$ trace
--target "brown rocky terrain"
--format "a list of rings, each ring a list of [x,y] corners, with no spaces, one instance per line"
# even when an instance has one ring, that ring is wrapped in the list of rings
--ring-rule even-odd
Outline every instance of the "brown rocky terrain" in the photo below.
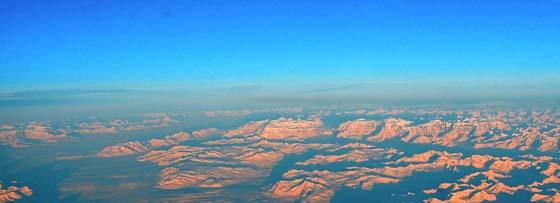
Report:
[[[205,138],[209,136],[216,135],[220,133],[218,129],[214,128],[208,128],[204,129],[198,130],[192,132],[191,134],[197,139],[201,139]]]
[[[253,181],[258,178],[266,176],[263,171],[254,169],[247,167],[201,167],[191,170],[183,170],[173,167],[169,167],[161,171],[160,176],[161,180],[158,184],[158,187],[162,189],[178,189],[187,187],[210,188],[221,188],[230,185]]]
[[[383,126],[380,132],[377,134],[366,139],[369,141],[379,142],[401,136],[406,132],[407,128],[412,122],[401,119],[387,119],[383,121]]]
[[[13,147],[27,147],[39,144],[52,143],[56,143],[61,139],[70,137],[74,134],[112,134],[124,131],[143,130],[151,128],[165,127],[179,122],[170,117],[166,114],[155,114],[151,115],[146,115],[142,121],[138,122],[132,122],[125,120],[118,119],[113,121],[103,122],[98,121],[86,123],[63,123],[62,127],[52,127],[56,126],[49,122],[31,122],[27,124],[14,126],[10,125],[4,125],[0,126],[0,145],[9,145]]]
[[[427,193],[449,192],[447,188],[453,188],[450,192],[450,199],[442,200],[435,198],[426,199],[425,202],[476,202],[493,201],[497,200],[497,196],[501,193],[512,195],[522,190],[533,193],[531,201],[535,201],[554,202],[554,195],[544,195],[539,193],[544,191],[547,184],[559,183],[554,181],[550,182],[548,180],[558,178],[558,174],[555,174],[558,163],[551,161],[559,161],[550,157],[538,157],[526,156],[521,160],[514,160],[508,157],[496,158],[492,158],[495,160],[488,168],[483,168],[488,170],[486,171],[471,173],[460,179],[455,183],[441,183],[438,188],[430,189],[424,191]],[[516,178],[509,174],[513,168],[520,170],[534,169],[541,170],[542,174],[547,176],[541,181],[536,180],[532,184],[526,185],[520,185],[510,186],[505,184],[500,180]],[[482,177],[482,181],[478,184],[471,181],[478,176]],[[542,165],[548,165],[550,166],[544,171]]]
[[[400,119],[387,119],[382,122],[383,127],[380,132],[367,138],[368,141],[379,142],[399,137],[404,142],[408,142],[420,144],[434,144],[453,147],[459,144],[464,145],[471,145],[474,149],[483,148],[489,148],[514,149],[522,151],[531,150],[537,150],[543,152],[559,152],[558,143],[560,139],[560,133],[555,129],[541,132],[541,128],[537,127],[538,123],[533,127],[512,127],[514,124],[506,124],[508,119],[503,118],[504,121],[491,121],[481,118],[476,119],[471,118],[458,122],[446,122],[439,120],[434,120],[418,125],[412,125],[412,122]],[[360,130],[366,130],[365,128]]]
[[[515,112],[463,111],[414,110],[406,109],[387,109],[367,110],[362,109],[346,113],[360,115],[383,115],[393,117],[377,121],[373,120],[361,119],[343,122],[337,128],[337,137],[361,140],[366,137],[369,142],[379,142],[391,139],[399,139],[404,142],[423,144],[435,144],[449,147],[462,146],[470,146],[476,149],[483,148],[495,148],[526,151],[535,150],[543,152],[550,152],[559,153],[560,129],[558,125],[560,112],[550,110],[538,112],[527,112],[519,111]],[[31,123],[21,126],[3,125],[0,129],[0,144],[16,147],[24,147],[40,143],[52,143],[69,136],[73,133],[85,134],[104,133],[115,133],[123,131],[139,130],[167,126],[178,122],[166,114],[155,114],[147,116],[139,122],[133,122],[119,119],[107,122],[79,123],[76,128],[71,125],[61,128],[51,127],[49,123]],[[243,126],[226,132],[224,139],[221,143],[226,144],[230,142],[228,138],[237,138],[233,142],[242,143],[241,139],[246,139],[247,144],[261,139],[276,140],[288,139],[299,140],[333,134],[333,130],[323,124],[319,117],[332,114],[328,111],[320,111],[306,120],[281,118],[276,120],[265,120],[250,122]],[[425,120],[421,124],[399,118],[401,114],[426,115],[449,115],[456,114],[457,120],[447,120],[439,119]],[[162,139],[154,139],[149,144],[155,146],[169,145],[168,140]],[[378,127],[380,131],[372,136]],[[197,138],[196,133],[190,133]]]
[[[260,133],[269,122],[269,120],[263,120],[261,121],[252,121],[236,129],[226,132],[224,136],[226,137],[241,136],[245,137],[252,136],[253,136]]]
[[[115,133],[117,132],[117,128],[114,126],[107,126],[104,124],[100,122],[94,122],[92,123],[80,123],[79,125],[80,129],[78,131],[79,133],[84,134],[110,134]]]
[[[386,177],[373,173],[369,173],[368,171],[361,168],[349,168],[348,170],[340,172],[322,171],[314,171],[292,170],[286,172],[283,176],[286,180],[279,181],[269,188],[265,195],[277,200],[288,201],[317,202],[328,202],[339,188],[346,187],[360,188],[365,190],[369,190],[373,188],[375,184],[381,184],[396,183],[400,181],[398,178]]]
[[[261,131],[260,136],[266,139],[276,140],[281,139],[296,139],[296,140],[327,135],[331,135],[332,131],[324,128],[322,121],[317,119],[315,120],[297,120],[291,119],[281,118],[279,119],[270,121],[266,127]]]
[[[560,202],[560,192],[557,191],[553,194],[548,195],[538,194],[534,194],[531,199],[532,202],[540,201],[541,202],[546,202],[555,203]]]
[[[375,184],[388,184],[397,183],[401,180],[412,175],[416,172],[427,172],[441,170],[449,170],[458,171],[458,167],[470,167],[487,170],[470,174],[459,180],[460,183],[443,183],[437,188],[423,190],[427,194],[433,194],[453,188],[450,199],[442,200],[435,198],[426,199],[426,202],[472,202],[495,201],[499,193],[513,194],[520,190],[538,193],[543,190],[539,186],[556,183],[557,175],[553,175],[557,169],[556,159],[548,157],[522,157],[519,161],[508,157],[495,157],[487,155],[474,155],[464,158],[461,153],[451,153],[431,150],[426,152],[407,157],[402,157],[395,160],[385,162],[386,166],[379,168],[349,167],[344,171],[329,171],[325,170],[319,171],[290,170],[283,175],[284,179],[271,186],[265,195],[271,198],[286,201],[321,202],[329,201],[333,194],[342,187],[351,187],[369,190],[373,188]],[[549,168],[542,170],[543,174],[552,175],[539,182],[529,185],[508,186],[498,180],[510,177],[509,173],[514,169],[519,170],[536,169],[549,163]],[[477,185],[468,183],[476,176],[484,176],[483,182]],[[538,196],[534,198],[553,199],[554,196]],[[309,160],[319,160],[314,157]],[[387,156],[386,160],[392,159]],[[306,190],[307,186],[312,189]]]
[[[337,137],[355,139],[362,139],[363,136],[369,135],[375,131],[378,125],[377,121],[373,120],[360,119],[353,121],[348,121],[341,124],[338,128],[339,133],[338,133]]]
[[[520,191],[532,192],[534,201],[555,201],[556,194],[548,191],[549,186],[560,182],[558,160],[551,157],[527,155],[516,158],[474,154],[466,157],[461,153],[431,150],[408,156],[396,149],[388,148],[379,148],[359,141],[364,139],[370,142],[377,142],[393,139],[414,144],[433,144],[453,147],[460,145],[474,148],[493,147],[524,151],[529,150],[554,151],[554,141],[560,131],[549,127],[543,130],[536,123],[533,127],[515,125],[505,113],[494,116],[486,112],[475,112],[467,115],[475,116],[459,121],[443,121],[439,119],[429,120],[416,126],[414,122],[401,119],[387,119],[379,121],[361,119],[344,122],[338,126],[337,137],[359,140],[345,145],[322,143],[303,142],[309,138],[329,135],[333,132],[317,118],[306,120],[285,119],[253,121],[206,142],[201,146],[190,146],[182,143],[191,139],[201,139],[218,132],[214,128],[191,133],[181,133],[153,139],[147,142],[130,142],[107,150],[107,155],[147,152],[137,160],[153,162],[164,167],[159,175],[161,179],[157,187],[163,189],[198,188],[220,188],[237,184],[262,184],[274,166],[287,154],[302,154],[310,150],[317,150],[321,152],[308,159],[294,163],[299,166],[320,165],[328,165],[341,162],[350,164],[371,161],[382,162],[382,167],[349,167],[341,171],[317,170],[310,171],[295,169],[285,172],[282,179],[269,186],[262,196],[273,201],[328,202],[338,190],[344,187],[358,188],[371,191],[378,184],[396,184],[418,172],[432,172],[448,170],[458,173],[461,169],[467,167],[479,171],[468,174],[454,183],[442,183],[436,188],[426,188],[423,193],[428,194],[450,193],[447,199],[427,198],[426,202],[478,202],[498,200],[500,194],[513,195]],[[539,170],[548,177],[528,185],[508,185],[501,180],[512,178],[511,172],[529,170]],[[153,150],[164,146],[174,146],[165,150]],[[476,177],[482,177],[483,182],[472,182]],[[552,143],[543,143],[548,137],[552,137]],[[379,132],[372,135],[380,125]],[[514,118],[520,114],[511,114]]]
[[[328,202],[335,194],[334,190],[329,189],[328,183],[322,179],[318,178],[299,178],[289,181],[280,181],[273,186],[266,195],[273,198],[277,199],[281,199],[287,202],[294,202],[301,199],[302,195],[306,197],[306,199],[300,202]]]
[[[97,156],[102,157],[113,157],[120,156],[129,155],[141,152],[144,152],[150,149],[150,146],[143,143],[139,141],[133,141],[118,145],[110,146],[106,147],[99,152],[98,151]]]
[[[159,181],[153,183],[157,188],[167,190],[205,188],[226,189],[234,185],[249,185],[261,188],[259,200],[267,201],[328,202],[340,189],[347,188],[373,191],[380,184],[398,184],[419,173],[437,173],[442,171],[460,174],[458,180],[450,180],[405,195],[423,194],[426,202],[474,202],[499,201],[502,195],[515,195],[519,193],[530,193],[531,201],[558,202],[559,196],[557,188],[560,183],[560,166],[558,158],[560,133],[560,111],[530,112],[456,111],[420,110],[356,110],[337,112],[328,110],[316,112],[306,119],[281,118],[276,120],[251,121],[239,127],[223,132],[213,127],[191,132],[180,132],[143,140],[133,140],[101,149],[95,156],[106,158],[138,154],[137,160],[160,168]],[[0,127],[0,143],[14,147],[53,142],[69,137],[74,133],[113,133],[130,130],[138,130],[167,125],[175,121],[166,115],[149,116],[140,122],[119,121],[84,123],[77,128],[55,127],[49,123],[34,123]],[[293,167],[280,172],[282,179],[268,180],[270,174],[283,159],[292,161]],[[518,178],[519,174],[535,172],[539,173],[532,183],[513,183],[506,181]],[[358,115],[367,119],[343,121],[322,116]],[[406,146],[415,145],[421,149],[428,148],[420,153],[410,153],[413,149],[392,145],[393,141]],[[18,189],[4,193],[5,198],[15,199],[15,194],[26,194]],[[507,150],[514,150],[525,155],[510,157]],[[230,116],[228,112],[219,112],[209,117]],[[505,149],[497,153],[487,150],[474,151],[484,148],[495,149]],[[378,120],[373,120],[367,115],[375,115]],[[406,114],[407,121],[399,117]]]
[[[0,144],[3,145],[9,145],[13,147],[25,147],[29,146],[29,143],[26,143],[21,136],[18,135],[18,130],[10,128],[3,128],[1,132],[0,130]]]
[[[189,162],[193,164],[206,164],[206,167],[190,169],[187,168],[181,169],[174,167],[167,168],[163,170],[160,176],[162,180],[158,187],[165,189],[176,189],[186,187],[222,187],[233,184],[237,184],[248,181],[266,177],[274,165],[283,158],[283,153],[272,151],[267,151],[261,148],[256,148],[240,146],[221,147],[211,148],[206,147],[176,146],[168,150],[153,150],[142,156],[137,160],[142,161],[150,161],[162,166],[180,165],[185,162]]]
[[[34,142],[49,143],[55,143],[59,140],[67,137],[69,131],[65,129],[59,128],[51,128],[49,123],[44,123],[32,122],[20,128],[12,126],[7,125],[3,125],[0,129],[0,145],[9,145],[13,147],[26,147],[31,146]]]
[[[430,143],[433,137],[439,137],[441,133],[448,131],[451,127],[451,123],[447,122],[443,122],[440,120],[432,120],[430,122],[414,126],[410,126],[407,130],[408,134],[400,139],[405,142],[422,143]]]
[[[56,129],[54,130],[42,124],[38,123],[32,123],[28,125],[27,126],[26,128],[23,132],[25,138],[28,139],[36,140],[40,140],[44,142],[56,142],[57,139],[65,138],[67,133],[68,133],[66,130],[62,129]]]
[[[197,139],[202,139],[208,136],[218,133],[218,130],[214,128],[208,128],[210,129],[205,129],[194,131],[190,134],[185,132],[179,132],[171,135],[167,135],[162,139],[153,138],[146,142],[138,141],[132,141],[122,144],[115,145],[106,147],[97,153],[97,156],[102,157],[112,157],[128,155],[144,152],[160,147],[176,145],[188,140]]]
[[[28,197],[33,195],[33,191],[27,186],[20,187],[12,186],[5,187],[0,183],[0,203],[7,202],[9,202],[19,200],[23,198]]]

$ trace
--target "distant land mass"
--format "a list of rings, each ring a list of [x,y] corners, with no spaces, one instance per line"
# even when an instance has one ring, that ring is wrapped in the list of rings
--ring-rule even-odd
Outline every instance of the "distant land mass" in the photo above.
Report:
[[[521,200],[525,202],[559,202],[560,164],[558,143],[560,139],[560,111],[554,109],[505,111],[486,108],[463,110],[428,108],[346,108],[318,107],[311,109],[295,108],[213,111],[182,113],[153,113],[130,119],[98,120],[75,122],[36,122],[2,125],[0,133],[2,148],[2,168],[9,172],[2,176],[4,181],[0,193],[0,202],[20,200],[35,201],[49,196],[40,189],[54,186],[33,176],[31,168],[49,165],[48,172],[70,168],[74,172],[61,174],[52,200],[67,201],[188,201],[315,202],[340,202],[342,197],[358,201],[377,198],[387,192],[389,185],[402,185],[399,190],[391,190],[382,201],[442,202],[475,202]],[[127,169],[94,169],[99,167],[84,162],[109,162],[114,159],[125,165],[136,165],[141,170],[122,173]],[[46,154],[33,156],[35,150]],[[431,173],[440,177],[430,180]],[[21,180],[5,179],[22,176]],[[410,184],[416,178],[425,179]]]

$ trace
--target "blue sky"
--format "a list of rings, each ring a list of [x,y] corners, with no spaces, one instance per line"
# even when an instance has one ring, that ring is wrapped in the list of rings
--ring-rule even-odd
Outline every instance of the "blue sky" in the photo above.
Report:
[[[560,3],[553,1],[287,1],[81,1],[44,1],[6,0],[0,7],[0,91],[10,91],[44,89],[170,89],[198,87],[219,87],[255,85],[281,87],[292,85],[293,89],[321,84],[333,87],[360,84],[388,85],[405,83],[410,87],[455,86],[492,89],[520,94],[516,89],[529,87],[545,93],[559,88],[560,74]]]

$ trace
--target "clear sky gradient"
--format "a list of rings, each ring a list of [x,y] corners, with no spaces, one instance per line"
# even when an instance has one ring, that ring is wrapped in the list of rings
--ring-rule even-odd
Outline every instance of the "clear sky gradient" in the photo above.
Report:
[[[278,1],[137,1],[76,0],[62,1],[50,1],[4,0],[0,5],[0,91],[60,89],[175,89],[195,87],[229,87],[257,85],[281,87],[292,86],[296,89],[304,85],[317,86],[319,91],[323,83],[337,90],[359,84],[381,85],[392,84],[406,84],[410,87],[459,86],[492,89],[517,94],[516,89],[530,87],[539,92],[553,92],[559,88],[560,72],[560,2],[539,0],[531,1]]]

